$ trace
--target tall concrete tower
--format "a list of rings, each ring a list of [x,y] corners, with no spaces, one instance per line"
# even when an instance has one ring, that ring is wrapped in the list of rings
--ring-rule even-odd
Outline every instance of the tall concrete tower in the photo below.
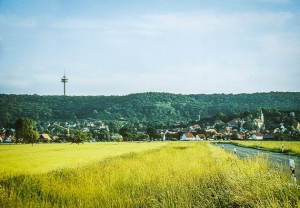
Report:
[[[65,83],[64,84],[64,96],[66,96],[66,83],[68,82],[68,78],[65,76],[65,72],[64,75],[61,79],[61,82]]]

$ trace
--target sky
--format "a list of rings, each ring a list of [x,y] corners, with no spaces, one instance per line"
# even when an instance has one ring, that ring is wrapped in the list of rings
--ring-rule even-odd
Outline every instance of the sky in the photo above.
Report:
[[[66,94],[71,96],[104,95],[124,95],[147,92],[165,92],[178,94],[251,93],[277,91],[300,92],[300,0],[146,0],[141,1],[119,0],[71,0],[51,0],[47,1],[33,0],[28,1],[12,0],[0,0],[0,70],[1,74],[0,93],[5,94],[63,95],[63,84],[61,80],[65,73],[68,79],[66,86]]]

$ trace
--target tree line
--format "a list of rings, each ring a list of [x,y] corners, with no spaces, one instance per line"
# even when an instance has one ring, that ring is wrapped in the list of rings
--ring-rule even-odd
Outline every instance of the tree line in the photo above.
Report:
[[[125,96],[51,96],[29,95],[0,94],[0,127],[8,127],[14,124],[17,119],[21,117],[26,117],[39,122],[74,120],[79,119],[97,119],[106,122],[116,120],[123,121],[127,121],[134,124],[143,123],[156,123],[160,125],[168,126],[173,123],[188,122],[192,120],[198,120],[198,117],[204,118],[213,116],[221,112],[225,115],[231,115],[248,111],[253,111],[259,108],[263,107],[267,109],[276,109],[288,111],[300,109],[300,92],[277,92],[244,94],[193,94],[189,95],[149,92],[147,93],[130,94]]]

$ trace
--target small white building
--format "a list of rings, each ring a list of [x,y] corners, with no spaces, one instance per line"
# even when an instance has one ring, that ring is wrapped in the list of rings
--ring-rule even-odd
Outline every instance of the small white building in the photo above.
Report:
[[[197,134],[195,140],[199,141],[200,140],[204,140],[206,138],[204,134]]]
[[[180,140],[185,141],[191,141],[195,140],[195,138],[193,134],[191,133],[184,133],[181,138]]]
[[[252,134],[251,138],[255,140],[263,140],[263,134],[259,133],[255,133],[253,134]]]

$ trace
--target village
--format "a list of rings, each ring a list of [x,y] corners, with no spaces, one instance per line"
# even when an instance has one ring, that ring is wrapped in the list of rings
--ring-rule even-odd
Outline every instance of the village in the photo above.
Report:
[[[111,130],[111,125],[98,121],[94,122],[90,121],[84,121],[83,123],[77,122],[57,122],[49,123],[44,129],[42,126],[43,132],[38,134],[37,142],[40,143],[63,142],[67,142],[69,137],[75,136],[71,133],[76,129],[90,134],[88,141],[92,142],[115,141],[121,137],[123,141],[163,141],[167,140],[178,141],[189,141],[212,140],[279,140],[277,135],[286,135],[286,138],[290,139],[295,133],[300,132],[300,122],[294,122],[293,126],[294,132],[289,131],[284,125],[284,123],[279,123],[277,128],[270,130],[265,127],[263,112],[261,110],[259,117],[252,120],[252,126],[256,128],[249,130],[245,125],[244,127],[245,121],[241,118],[235,118],[226,123],[222,122],[221,120],[217,120],[212,124],[201,127],[198,123],[184,128],[180,127],[167,129],[155,129],[155,134],[151,134],[146,131],[129,130],[125,127],[126,123],[123,123],[118,129]],[[12,143],[16,142],[15,134],[15,130],[13,129],[8,130],[3,128],[4,129],[0,129],[0,142],[5,143]],[[130,136],[126,135],[124,135],[124,131],[130,131]],[[290,112],[291,116],[293,116],[294,112]]]

